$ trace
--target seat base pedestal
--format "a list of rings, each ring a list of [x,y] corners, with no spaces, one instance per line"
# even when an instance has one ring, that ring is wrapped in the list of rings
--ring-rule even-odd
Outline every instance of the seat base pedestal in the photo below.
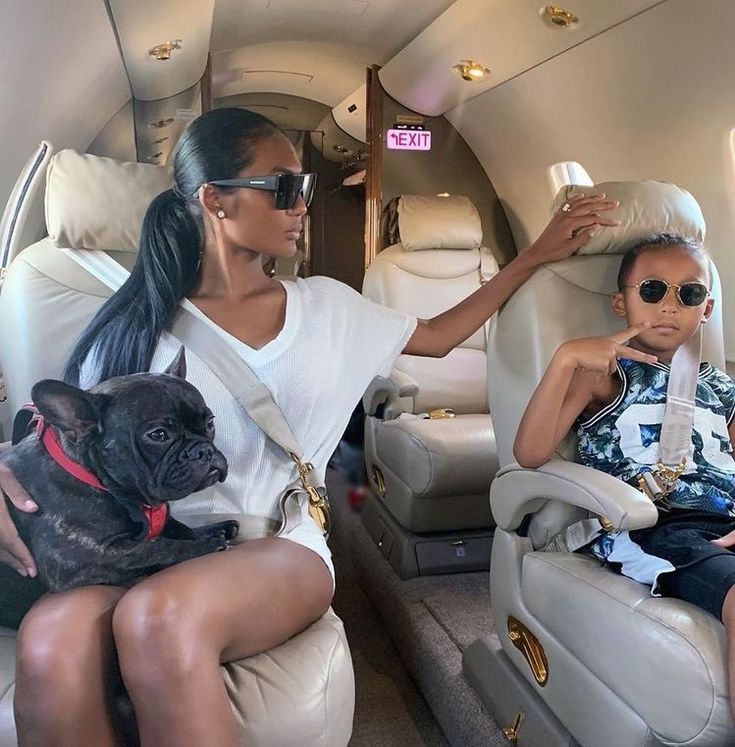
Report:
[[[578,743],[555,716],[507,657],[496,634],[482,636],[466,648],[463,654],[463,672],[482,701],[502,728],[511,727],[522,712],[522,720],[517,730],[517,741],[509,743],[524,747],[580,747]]]
[[[378,497],[369,492],[363,506],[362,519],[369,535],[401,579],[406,579],[418,576],[485,570],[489,569],[493,529],[467,530],[416,534],[402,527]]]

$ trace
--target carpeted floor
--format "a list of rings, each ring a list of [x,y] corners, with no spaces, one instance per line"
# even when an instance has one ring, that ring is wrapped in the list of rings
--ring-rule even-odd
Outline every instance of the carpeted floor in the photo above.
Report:
[[[336,591],[333,607],[344,623],[350,645],[356,681],[356,706],[351,747],[395,747],[406,745],[425,745],[429,747],[444,747],[448,743],[425,701],[416,687],[377,614],[357,581],[350,545],[350,526],[354,519],[346,499],[347,485],[338,473],[330,471],[327,480],[334,519],[334,527],[330,540],[337,577]]]
[[[492,631],[488,574],[484,572],[421,577],[404,581],[399,579],[369,538],[358,515],[350,509],[345,498],[347,485],[341,474],[330,469],[327,479],[334,513],[333,533],[330,539],[337,572],[337,590],[334,607],[344,621],[355,665],[357,701],[352,745],[454,745],[463,747],[507,745],[507,741],[463,676],[461,669],[461,651],[481,634]]]

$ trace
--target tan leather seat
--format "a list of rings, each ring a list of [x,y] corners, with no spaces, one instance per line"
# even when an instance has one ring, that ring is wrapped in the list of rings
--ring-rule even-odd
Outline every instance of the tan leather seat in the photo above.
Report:
[[[6,277],[0,297],[0,357],[11,405],[15,410],[29,398],[31,385],[43,377],[59,377],[65,360],[75,339],[111,291],[90,275],[59,248],[66,247],[106,250],[129,268],[134,260],[143,213],[152,198],[172,184],[169,169],[62,151],[51,160],[47,179],[46,214],[49,236],[24,250],[14,261]],[[354,679],[350,655],[341,621],[331,610],[302,633],[268,652],[223,666],[222,672],[232,705],[241,726],[243,744],[282,747],[288,745],[318,745],[344,747],[351,736],[354,704]],[[0,746],[15,745],[12,711],[12,690],[15,645],[13,632],[0,630]]]
[[[502,726],[511,725],[519,709],[525,713],[517,744],[570,745],[570,739],[586,747],[651,747],[655,745],[735,745],[735,733],[728,708],[724,628],[714,617],[691,604],[676,599],[651,597],[650,588],[609,570],[587,555],[542,551],[548,539],[574,519],[589,515],[607,516],[618,529],[642,528],[656,523],[656,508],[642,493],[611,476],[559,457],[536,470],[523,469],[513,462],[512,447],[517,426],[529,398],[559,343],[575,337],[609,334],[622,326],[609,307],[623,250],[655,231],[702,237],[705,228],[701,212],[691,195],[673,185],[656,182],[603,183],[596,188],[622,204],[613,215],[623,221],[621,227],[605,230],[585,248],[588,253],[539,269],[500,312],[495,340],[488,352],[492,406],[502,468],[491,487],[491,505],[497,522],[490,573],[491,601],[497,634],[484,635],[464,652],[464,670]],[[719,281],[713,267],[714,316],[704,328],[704,359],[724,370]],[[556,207],[565,199],[565,192],[557,198]]]
[[[493,426],[488,410],[486,348],[487,329],[481,329],[443,358],[401,355],[388,379],[377,377],[363,399],[366,413],[365,458],[370,484],[381,500],[382,506],[403,529],[411,533],[452,532],[490,528],[492,521],[486,502],[490,483],[498,467]],[[482,247],[482,231],[478,212],[467,197],[402,196],[398,203],[398,229],[401,239],[378,254],[366,271],[362,294],[374,301],[423,318],[432,318],[468,296],[499,270],[490,248]],[[442,417],[447,407],[455,413],[455,417]]]

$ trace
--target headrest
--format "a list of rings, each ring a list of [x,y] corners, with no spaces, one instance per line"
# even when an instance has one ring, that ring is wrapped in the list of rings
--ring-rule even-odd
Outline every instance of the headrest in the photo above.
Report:
[[[400,198],[398,209],[398,222],[401,243],[406,251],[415,251],[429,249],[478,249],[482,242],[482,228],[479,214],[472,202],[466,196],[450,196],[446,197],[434,196],[405,195]]]
[[[614,227],[606,227],[579,250],[579,254],[601,254],[606,253],[621,254],[639,241],[653,234],[666,233],[679,235],[699,241],[703,241],[706,229],[703,214],[695,198],[687,191],[671,183],[647,180],[598,183],[594,187],[573,185],[561,187],[554,201],[551,212],[557,211],[569,197],[581,194],[605,193],[608,199],[619,200],[619,208],[605,212],[604,216],[621,220],[621,225]]]
[[[113,250],[137,254],[141,227],[144,214],[154,197],[172,186],[171,168],[116,160],[77,152],[67,149],[59,152],[52,158],[47,171],[45,203],[46,222],[49,236],[57,246],[76,248]]]

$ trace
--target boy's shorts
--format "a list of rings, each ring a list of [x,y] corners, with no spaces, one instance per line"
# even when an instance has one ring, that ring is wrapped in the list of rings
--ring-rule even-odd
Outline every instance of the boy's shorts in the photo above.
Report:
[[[708,611],[720,619],[725,596],[735,584],[735,544],[731,549],[715,546],[710,542],[735,530],[735,518],[727,516],[673,509],[661,514],[658,524],[652,528],[630,531],[629,536],[647,554],[666,560],[674,566],[674,571],[660,574],[658,578],[658,588],[662,594],[690,602]]]

